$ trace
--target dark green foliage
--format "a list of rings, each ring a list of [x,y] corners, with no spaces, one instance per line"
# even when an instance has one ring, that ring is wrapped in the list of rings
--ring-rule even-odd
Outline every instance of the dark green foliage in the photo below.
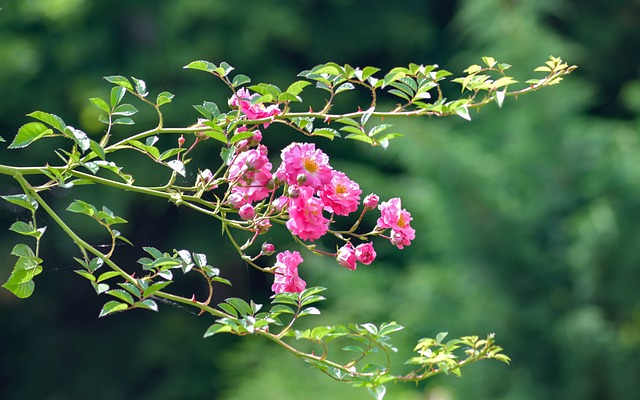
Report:
[[[115,165],[100,164],[100,138],[109,123],[125,126],[153,121],[154,116],[121,102],[125,89],[107,92],[102,76],[168,108],[166,125],[195,123],[198,117],[217,118],[226,93],[211,76],[181,69],[192,60],[211,59],[227,75],[222,59],[259,82],[274,82],[287,91],[261,86],[262,93],[292,101],[311,90],[291,82],[297,73],[328,61],[362,67],[362,81],[381,68],[412,63],[437,64],[454,72],[488,54],[527,70],[552,53],[580,67],[562,86],[514,101],[495,99],[504,109],[458,120],[386,121],[374,133],[404,132],[405,137],[367,157],[361,143],[318,139],[319,145],[351,169],[363,188],[386,197],[403,195],[403,203],[413,214],[418,235],[415,244],[398,255],[380,246],[378,262],[352,273],[330,262],[306,262],[300,271],[308,282],[331,288],[327,296],[335,301],[322,310],[328,326],[352,319],[400,320],[407,343],[447,330],[454,336],[495,331],[513,365],[488,362],[469,369],[461,380],[449,375],[421,387],[389,387],[386,399],[424,399],[424,392],[452,394],[457,398],[534,400],[543,398],[576,400],[633,399],[637,394],[640,342],[640,222],[637,211],[640,188],[638,129],[638,14],[636,1],[439,1],[359,2],[345,0],[280,2],[272,1],[37,1],[0,4],[0,134],[14,149],[29,146],[29,151],[0,151],[2,159],[26,165],[44,148],[36,138],[54,135],[77,144],[78,151],[97,154],[87,167],[121,174]],[[0,282],[8,280],[18,259],[15,290],[27,295],[36,273],[48,274],[28,303],[17,303],[0,291],[0,337],[6,345],[0,358],[0,399],[54,398],[134,399],[366,398],[370,396],[330,382],[256,340],[238,344],[222,335],[200,339],[228,328],[148,298],[163,285],[148,287],[143,294],[105,283],[110,277],[92,260],[76,276],[65,262],[75,250],[61,232],[46,231],[60,241],[40,251],[60,254],[41,266],[28,245],[43,232],[23,222],[13,230],[26,235],[0,241],[2,258]],[[140,204],[115,191],[96,194],[90,203],[107,205],[128,218],[125,235],[132,241],[164,248],[188,248],[206,254],[240,287],[223,289],[218,299],[262,294],[266,305],[269,284],[228,255],[215,226],[161,201]],[[4,196],[1,226],[7,227],[37,211],[30,198]],[[383,78],[400,100],[417,98],[428,83],[395,73]],[[363,121],[337,121],[334,129],[315,129],[317,136],[332,137],[358,130]],[[120,222],[113,214],[76,203],[72,209],[109,224]],[[142,308],[166,307],[166,314],[132,312],[96,319],[130,306]],[[150,254],[131,254],[124,243],[117,249],[135,271],[135,261]],[[247,316],[258,312],[234,299],[225,308]],[[343,85],[344,102],[369,104]],[[79,289],[85,277],[110,297]],[[166,256],[185,271],[190,263],[177,252]],[[275,127],[266,131],[271,142],[288,144]],[[291,310],[284,301],[270,309],[285,318]],[[233,73],[233,87],[250,84],[245,75]],[[62,211],[71,201],[60,188],[57,206]],[[156,149],[160,162],[176,154],[169,149]],[[6,181],[1,181],[2,195],[19,191]],[[313,121],[300,120],[298,127],[313,131]],[[52,179],[68,182],[69,178],[51,169]],[[206,160],[194,160],[192,166],[206,168]],[[52,111],[22,117],[32,109]],[[466,84],[483,85],[478,75]],[[79,223],[97,223],[80,214]],[[99,231],[93,238],[97,244],[105,240]],[[209,136],[226,141],[217,131]],[[153,147],[153,142],[131,145]]]

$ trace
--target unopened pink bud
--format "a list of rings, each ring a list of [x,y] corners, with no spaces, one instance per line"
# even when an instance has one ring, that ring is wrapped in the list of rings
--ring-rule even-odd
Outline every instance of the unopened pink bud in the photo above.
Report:
[[[367,208],[371,209],[375,209],[377,206],[379,202],[379,196],[375,194],[371,194],[367,195],[363,201],[363,205]]]
[[[228,200],[229,204],[232,208],[239,209],[242,205],[246,204],[246,200],[244,198],[242,194],[237,193],[233,193],[231,194],[230,194],[227,200]]]
[[[178,147],[181,148],[184,144],[186,140],[182,134],[178,139]]]
[[[250,204],[243,204],[245,205],[241,206],[238,212],[240,217],[244,220],[249,220],[253,219],[255,215],[255,211],[254,207]]]
[[[272,255],[275,251],[275,246],[271,243],[269,243],[265,242],[262,246],[262,252],[263,254],[268,256]]]

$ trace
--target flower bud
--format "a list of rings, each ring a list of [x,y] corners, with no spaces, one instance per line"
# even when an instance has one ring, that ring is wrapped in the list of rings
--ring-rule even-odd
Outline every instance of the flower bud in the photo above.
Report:
[[[235,209],[239,209],[242,205],[246,204],[246,201],[241,193],[231,193],[227,199],[230,206]]]
[[[375,209],[378,205],[379,199],[378,195],[377,195],[373,193],[366,196],[363,201],[363,205],[367,208],[371,209]]]
[[[241,206],[238,212],[239,216],[244,220],[250,220],[254,218],[255,216],[255,210],[253,206],[248,203]]]
[[[297,186],[292,186],[288,188],[288,196],[293,199],[298,198],[300,195],[300,188]]]
[[[303,174],[305,173],[301,173],[297,175],[296,180],[296,181],[298,185],[304,185],[304,184],[307,180],[307,175]]]
[[[269,256],[273,254],[275,251],[275,246],[271,243],[265,242],[262,246],[262,254]]]
[[[271,227],[271,222],[267,219],[260,219],[256,224],[256,228],[259,234],[263,234],[267,232]]]
[[[208,169],[199,172],[196,181],[196,185],[205,189],[206,190],[211,190],[216,189],[218,185],[213,183],[214,181],[212,172]]]
[[[184,135],[181,135],[178,139],[178,148],[182,148],[182,147],[184,144],[186,140],[184,137]]]

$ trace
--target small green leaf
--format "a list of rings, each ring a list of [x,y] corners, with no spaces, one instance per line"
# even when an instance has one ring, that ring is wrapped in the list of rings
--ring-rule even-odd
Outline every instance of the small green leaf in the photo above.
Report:
[[[127,304],[112,300],[105,303],[100,312],[99,317],[103,317],[113,313],[119,312],[128,309],[128,305]]]
[[[23,148],[27,146],[33,142],[43,137],[53,135],[53,130],[49,128],[45,125],[39,122],[31,122],[26,124],[19,128],[18,133],[11,144],[7,147],[10,149]]]
[[[71,212],[84,214],[92,217],[96,215],[98,211],[94,206],[88,203],[81,200],[74,200],[67,208],[66,210]]]
[[[166,91],[164,91],[157,95],[156,104],[158,107],[171,102],[175,95],[171,93]]]
[[[232,331],[232,328],[228,325],[224,325],[217,323],[215,323],[208,328],[204,335],[204,338],[206,338],[214,335],[219,333],[230,332]]]
[[[251,82],[251,80],[248,76],[241,74],[239,74],[234,77],[232,81],[232,85],[234,88]]]
[[[114,87],[113,87],[110,94],[110,98],[111,108],[115,108],[120,102],[124,96],[126,92],[125,88],[121,86],[116,86]],[[109,112],[111,111],[110,109]]]
[[[133,305],[134,301],[132,296],[131,295],[131,294],[124,290],[120,289],[116,289],[108,291],[105,293],[108,294],[131,305]]]
[[[134,77],[132,77],[133,82],[134,81],[136,93],[142,97],[146,97],[148,94],[145,81]]]
[[[212,73],[217,69],[216,65],[208,61],[200,60],[196,61],[191,62],[183,67],[183,68],[187,69],[191,69],[200,70]]]
[[[108,76],[104,77],[104,79],[111,83],[120,86],[133,92],[134,91],[133,87],[128,79],[123,76],[119,75],[116,75],[112,76]]]
[[[482,57],[483,62],[489,67],[491,68],[496,64],[496,60],[492,57]]]
[[[225,302],[233,306],[239,313],[242,316],[252,315],[253,313],[251,306],[245,301],[244,300],[239,298],[232,297],[227,299],[226,298]]]
[[[28,245],[24,244],[16,244],[12,250],[10,254],[11,254],[18,257],[24,257],[35,258],[35,255],[33,251]]]
[[[171,281],[161,281],[163,282],[158,282],[154,283],[147,288],[143,291],[142,297],[149,297],[153,295],[167,286],[173,282]]]
[[[355,345],[348,345],[341,349],[344,351],[353,352],[364,353],[364,349],[362,347]]]
[[[87,279],[92,282],[94,282],[96,281],[96,277],[92,274],[89,272],[85,270],[74,270],[77,274]]]
[[[18,194],[16,195],[10,195],[0,196],[5,200],[9,202],[19,206],[27,209],[33,212],[38,208],[38,204],[36,200],[30,197],[25,194]]]
[[[301,80],[293,83],[287,88],[286,92],[292,94],[296,96],[300,94],[306,86],[311,85],[311,82]]]
[[[111,109],[107,103],[106,102],[106,101],[101,98],[96,97],[94,98],[90,98],[89,100],[93,106],[94,105],[97,108],[108,113],[110,113]]]
[[[157,303],[153,300],[149,299],[146,299],[139,302],[134,302],[133,307],[146,309],[149,310],[153,311],[158,312],[158,307]]]
[[[218,307],[227,313],[237,318],[238,317],[238,313],[236,309],[232,306],[229,304],[225,303],[221,303],[217,305],[219,306]]]
[[[27,223],[20,221],[16,221],[10,226],[9,230],[13,231],[20,234],[28,236],[40,237],[44,232],[44,228],[35,229],[31,222]]]
[[[133,119],[126,117],[121,117],[123,118],[118,118],[112,121],[112,124],[115,125],[134,125],[135,123]]]
[[[116,271],[108,271],[103,273],[97,278],[96,282],[101,282],[112,278],[120,275],[120,273]]]
[[[64,132],[66,136],[72,138],[78,146],[83,152],[87,151],[90,147],[90,140],[85,132],[79,129],[77,129],[71,126],[67,126]]]
[[[320,129],[316,129],[312,132],[312,136],[318,136],[327,138],[331,140],[332,140],[336,137],[341,137],[339,133],[339,132],[334,129],[330,128],[318,128]]]
[[[136,107],[130,104],[122,104],[118,106],[117,106],[112,113],[113,115],[130,116],[136,114],[138,111]]]

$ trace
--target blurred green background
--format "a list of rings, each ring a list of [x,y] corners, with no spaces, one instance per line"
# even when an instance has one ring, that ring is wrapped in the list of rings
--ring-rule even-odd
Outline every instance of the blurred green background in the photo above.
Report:
[[[192,60],[226,61],[254,79],[286,87],[300,71],[328,61],[387,69],[410,63],[437,64],[456,73],[488,54],[513,65],[514,76],[529,79],[532,71],[552,54],[580,67],[559,86],[485,109],[470,123],[457,118],[393,121],[405,137],[393,142],[387,151],[347,141],[316,141],[332,158],[334,167],[348,172],[367,193],[375,191],[383,198],[401,195],[419,236],[401,253],[380,244],[378,262],[352,273],[331,261],[307,255],[300,273],[309,283],[331,288],[319,323],[376,322],[396,320],[407,328],[396,336],[397,344],[410,350],[419,338],[448,330],[452,336],[494,333],[513,360],[511,367],[489,360],[463,370],[463,378],[440,377],[420,385],[390,386],[387,399],[572,400],[637,399],[640,370],[640,37],[640,1],[636,0],[490,0],[365,2],[352,0],[246,1],[182,0],[0,0],[0,135],[9,141],[34,109],[62,115],[66,122],[96,135],[102,131],[87,97],[106,96],[110,87],[101,76],[119,74],[145,79],[153,95],[166,89],[177,95],[165,111],[168,126],[192,124],[198,116],[191,106],[206,100],[225,101],[225,88],[207,75],[180,68]],[[211,320],[165,304],[159,314],[133,311],[98,320],[97,315],[103,301],[72,269],[77,252],[61,231],[51,227],[45,236],[43,254],[50,254],[33,296],[23,302],[0,290],[0,399],[368,399],[367,391],[340,385],[260,339],[201,338]],[[217,293],[220,299],[229,294],[266,301],[270,282],[241,263],[221,240],[217,224],[163,202],[114,193],[53,191],[49,197],[60,211],[76,197],[108,206],[131,221],[122,232],[137,245],[153,245],[164,250],[184,247],[205,253],[234,283],[234,289]],[[22,165],[51,161],[52,142],[40,141],[25,151],[0,150],[0,163]],[[0,281],[5,282],[15,261],[8,253],[19,238],[5,230],[0,241]],[[285,143],[304,138],[274,126],[265,139],[276,156]],[[26,215],[6,203],[0,204],[0,227]],[[219,149],[211,142],[210,157],[196,160],[191,168],[217,167]],[[133,263],[142,255],[124,246],[118,249],[119,261]],[[0,176],[0,194],[18,191],[12,179]],[[351,104],[366,104],[366,98],[350,97]],[[269,240],[288,245],[275,231]],[[99,233],[88,232],[95,244]]]

